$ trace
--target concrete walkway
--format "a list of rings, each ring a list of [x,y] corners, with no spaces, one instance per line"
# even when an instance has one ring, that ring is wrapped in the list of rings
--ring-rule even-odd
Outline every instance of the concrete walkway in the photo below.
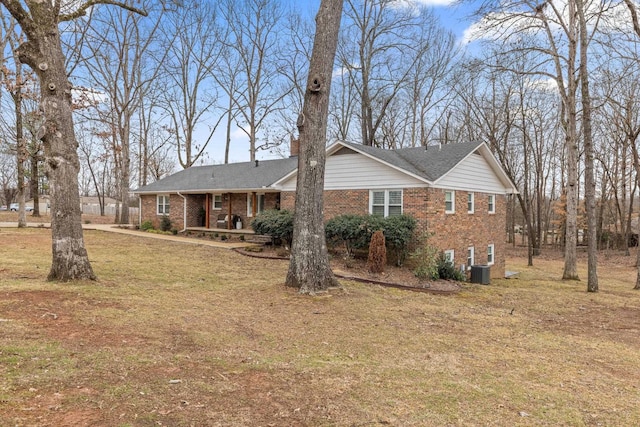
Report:
[[[175,235],[168,235],[144,232],[111,224],[93,224],[82,224],[83,230],[94,230],[117,233],[130,235],[145,238],[150,238],[206,246],[228,249],[245,248],[247,247],[260,246],[255,244],[244,242],[226,242],[206,240]],[[35,228],[50,228],[50,223],[40,223],[28,222],[26,227]],[[0,228],[17,228],[17,222],[0,222]]]

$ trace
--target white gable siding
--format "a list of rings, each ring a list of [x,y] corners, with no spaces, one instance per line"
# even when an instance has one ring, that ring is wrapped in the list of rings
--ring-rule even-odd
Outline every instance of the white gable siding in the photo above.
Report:
[[[328,157],[325,172],[325,190],[358,189],[398,188],[417,187],[426,186],[426,183],[363,155],[354,153],[355,154],[341,154]],[[295,175],[282,184],[282,191],[294,191],[296,183]]]
[[[434,185],[434,187],[457,190],[465,190],[491,193],[504,194],[507,190],[482,155],[473,154],[459,164]]]

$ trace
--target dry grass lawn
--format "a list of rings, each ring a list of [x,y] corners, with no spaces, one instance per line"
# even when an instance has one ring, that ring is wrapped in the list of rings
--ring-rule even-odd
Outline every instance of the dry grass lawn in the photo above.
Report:
[[[407,426],[613,426],[640,425],[640,342],[639,337],[640,293],[631,289],[635,279],[634,258],[602,257],[600,294],[586,294],[586,283],[560,283],[562,263],[559,259],[538,259],[532,269],[521,256],[508,259],[508,269],[522,272],[517,280],[494,280],[490,286],[465,285],[462,292],[449,296],[423,294],[344,281],[341,288],[317,297],[302,296],[283,286],[287,262],[249,258],[225,250],[94,231],[84,233],[98,281],[56,285],[45,281],[50,264],[50,231],[45,229],[0,229],[0,426]]]

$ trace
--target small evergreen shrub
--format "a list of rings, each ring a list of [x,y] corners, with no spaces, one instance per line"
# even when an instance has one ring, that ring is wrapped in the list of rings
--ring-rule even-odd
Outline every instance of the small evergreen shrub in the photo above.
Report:
[[[402,265],[406,259],[413,238],[416,225],[416,221],[413,217],[406,215],[393,216],[385,218],[375,215],[361,215],[345,214],[333,218],[326,223],[325,231],[328,244],[334,246],[343,244],[348,256],[352,257],[357,249],[368,249],[373,233],[378,230],[383,230],[387,250],[393,251],[398,266]]]
[[[222,234],[220,237],[221,241],[226,241],[228,237],[226,236],[228,235]]]
[[[387,248],[395,254],[396,260],[396,265],[399,267],[403,265],[408,255],[410,246],[414,238],[414,231],[418,222],[412,216],[404,215],[391,216],[384,219],[383,227]]]
[[[174,228],[173,229],[172,227],[171,232],[173,235],[177,235],[178,233],[178,229]]]
[[[161,218],[160,223],[160,230],[163,231],[170,231],[172,227],[172,224],[170,219],[167,215],[163,215]]]
[[[439,252],[437,248],[428,243],[429,234],[424,234],[421,239],[421,242],[415,252],[410,256],[414,261],[416,266],[414,270],[414,275],[420,279],[428,279],[435,280],[439,278],[438,263]]]
[[[272,240],[280,240],[284,242],[287,247],[291,246],[293,235],[293,213],[287,210],[265,210],[256,216],[256,218],[252,221],[251,226],[255,233],[261,235],[268,235],[272,237]]]
[[[387,261],[385,241],[385,236],[381,229],[373,233],[369,247],[369,250],[367,263],[367,267],[371,273],[383,273]]]
[[[149,220],[147,220],[141,223],[143,224],[140,225],[140,229],[144,231],[152,230],[154,228],[152,222]]]
[[[240,241],[245,241],[245,237],[244,235],[240,235],[239,238]]]
[[[367,235],[366,220],[366,216],[360,215],[347,214],[337,216],[329,220],[325,225],[325,234],[328,244],[335,246],[343,244],[348,256],[352,257],[355,249],[362,249],[367,247],[369,242],[370,236]]]
[[[440,252],[437,260],[437,264],[438,276],[440,279],[460,281],[465,281],[466,277],[464,273],[457,269],[454,264],[447,259],[444,252]]]

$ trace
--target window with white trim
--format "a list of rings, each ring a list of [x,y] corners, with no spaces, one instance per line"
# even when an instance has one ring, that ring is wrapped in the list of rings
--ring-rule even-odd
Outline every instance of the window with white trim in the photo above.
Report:
[[[490,214],[494,214],[495,212],[495,195],[491,194],[492,195],[488,195],[488,213]]]
[[[157,215],[169,215],[170,203],[170,196],[168,195],[158,195],[157,198]]]
[[[468,247],[467,258],[467,268],[470,269],[473,264],[474,266],[474,247]]]
[[[215,194],[217,195],[213,195],[212,202],[212,209],[217,210],[221,210],[222,208],[222,195],[220,194]]]
[[[467,202],[468,212],[469,214],[473,214],[474,212],[474,194],[475,193],[471,192],[469,194],[468,192]]]
[[[495,252],[494,254],[495,249],[494,244],[489,244],[487,248],[487,264],[489,265],[493,265],[495,261]]]
[[[445,260],[453,266],[454,264],[455,266],[455,253],[453,249],[449,250],[445,250],[444,253]]]
[[[371,190],[370,193],[369,210],[370,214],[384,217],[401,215],[403,211],[403,190]]]
[[[256,194],[256,215],[260,213],[264,210],[265,198],[265,194]],[[253,214],[253,193],[248,193],[247,196],[247,216],[252,218]]]
[[[455,213],[455,191],[445,191],[444,195],[445,201],[445,213],[450,214]]]

